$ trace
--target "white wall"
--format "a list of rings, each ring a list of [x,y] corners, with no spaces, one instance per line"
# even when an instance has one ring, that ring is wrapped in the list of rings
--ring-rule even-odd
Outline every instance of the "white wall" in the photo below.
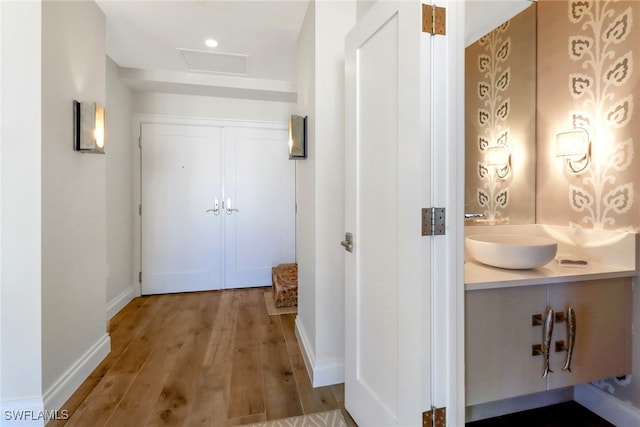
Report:
[[[106,288],[107,318],[111,318],[116,313],[138,293],[137,280],[137,267],[134,274],[133,258],[133,217],[137,212],[133,200],[133,150],[136,145],[131,134],[132,95],[130,89],[119,80],[117,64],[107,57],[106,64],[106,134],[107,142],[105,159],[106,201],[106,255],[107,259],[106,270]]]
[[[39,2],[0,2],[0,236],[0,405],[2,409],[2,419],[6,422],[4,410],[42,410],[41,331],[41,250],[40,246],[41,216],[41,174],[40,170],[41,150],[41,66],[41,8]]]
[[[42,249],[42,384],[47,409],[57,409],[109,351],[110,345],[106,329],[106,200],[105,170],[106,155],[82,154],[72,150],[72,100],[93,101],[105,106],[106,58],[105,50],[106,30],[105,17],[96,4],[88,1],[72,2],[47,1],[42,3]]]
[[[133,113],[140,114],[166,116],[177,116],[197,118],[222,119],[256,121],[274,121],[287,122],[296,104],[282,102],[262,101],[243,99],[227,98],[161,93],[135,92],[133,104]]]
[[[377,0],[356,0],[356,12],[357,20],[358,20],[366,14],[370,8],[374,5]]]
[[[315,195],[316,187],[315,183],[316,143],[316,119],[315,102],[316,98],[315,83],[315,7],[312,1],[307,9],[298,39],[298,109],[297,114],[307,116],[307,159],[297,161],[296,187],[297,197],[297,228],[296,239],[298,270],[298,314],[296,322],[301,344],[307,355],[306,361],[309,366],[309,357],[315,357],[316,349],[316,327],[317,323],[316,308],[316,212]]]
[[[299,67],[298,114],[308,115],[309,158],[298,162],[298,252],[299,274],[299,312],[297,326],[314,386],[336,383],[344,381],[344,253],[340,243],[344,236],[344,57],[345,36],[356,23],[356,2],[319,2],[311,1],[298,41]]]

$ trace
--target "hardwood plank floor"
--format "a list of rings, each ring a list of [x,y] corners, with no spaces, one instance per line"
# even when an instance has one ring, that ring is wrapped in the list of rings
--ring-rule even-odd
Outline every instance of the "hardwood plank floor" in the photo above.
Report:
[[[344,409],[344,389],[342,385],[315,388],[311,386],[295,335],[295,315],[268,316],[262,295],[268,288],[249,289],[148,296],[134,299],[110,321],[110,331],[112,351],[63,406],[70,414],[70,419],[49,421],[49,426],[208,426],[222,427],[282,418],[341,408],[350,427],[355,425]]]

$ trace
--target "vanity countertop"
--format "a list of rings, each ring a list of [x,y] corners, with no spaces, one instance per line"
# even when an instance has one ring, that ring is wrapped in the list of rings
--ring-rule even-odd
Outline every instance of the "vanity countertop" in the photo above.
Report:
[[[465,234],[514,234],[546,237],[558,241],[558,250],[556,259],[539,268],[524,270],[515,270],[496,268],[477,262],[465,253],[465,291],[500,288],[564,283],[626,277],[635,277],[638,273],[638,255],[640,251],[640,234],[620,231],[592,230],[575,227],[552,226],[537,224],[523,225],[470,226],[465,227]],[[556,261],[559,258],[589,261],[586,266],[573,266],[561,265]]]
[[[551,262],[539,268],[524,270],[513,270],[497,268],[485,265],[470,259],[465,262],[465,290],[468,291],[499,288],[539,285],[603,279],[636,276],[637,272],[634,268],[615,266],[590,261],[587,266],[567,266],[559,265],[555,259]]]

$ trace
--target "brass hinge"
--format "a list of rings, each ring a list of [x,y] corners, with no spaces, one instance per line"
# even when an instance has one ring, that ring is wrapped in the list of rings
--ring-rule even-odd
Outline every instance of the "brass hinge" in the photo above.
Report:
[[[446,208],[422,208],[422,236],[444,235],[446,232]]]
[[[422,32],[429,33],[435,35],[446,35],[446,9],[442,7],[437,7],[432,5],[422,4]]]
[[[433,408],[429,411],[423,412],[423,427],[446,427],[446,408]]]
[[[142,281],[142,272],[139,272],[139,277],[138,275],[139,283],[143,282]]]

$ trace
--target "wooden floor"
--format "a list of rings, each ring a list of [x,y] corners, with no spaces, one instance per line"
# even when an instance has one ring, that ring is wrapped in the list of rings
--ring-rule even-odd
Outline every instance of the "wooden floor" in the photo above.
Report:
[[[51,421],[47,426],[195,426],[233,426],[341,408],[349,425],[354,425],[344,410],[344,390],[342,385],[316,388],[311,386],[295,335],[295,315],[268,316],[263,295],[267,288],[160,295],[136,298],[110,321],[110,331],[112,351],[61,409],[68,410],[70,419]]]

